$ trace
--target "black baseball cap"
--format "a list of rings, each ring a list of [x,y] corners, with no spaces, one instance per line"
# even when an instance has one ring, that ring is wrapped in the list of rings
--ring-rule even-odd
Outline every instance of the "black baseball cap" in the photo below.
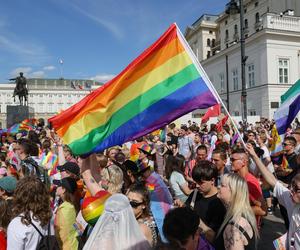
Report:
[[[54,185],[63,187],[69,192],[73,194],[76,190],[77,189],[77,185],[76,180],[71,177],[68,177],[64,178],[60,180],[53,180],[53,183]]]
[[[139,169],[136,163],[130,160],[126,160],[123,164],[125,166],[126,170],[129,170],[133,172],[134,173],[138,173]]]
[[[66,163],[62,165],[57,167],[57,168],[60,172],[65,171],[67,171],[76,175],[77,176],[81,175],[80,174],[80,169],[77,163],[73,162],[66,162]]]

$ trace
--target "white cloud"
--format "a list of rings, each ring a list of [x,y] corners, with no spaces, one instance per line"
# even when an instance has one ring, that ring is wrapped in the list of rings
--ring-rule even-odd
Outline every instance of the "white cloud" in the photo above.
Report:
[[[46,76],[46,75],[44,71],[36,71],[31,73],[30,72],[29,77],[34,78],[45,78]]]
[[[29,75],[28,74],[32,71],[32,68],[30,67],[20,67],[16,68],[10,72],[10,74],[13,78],[14,77],[18,76],[20,72],[24,72],[23,73],[25,77]]]
[[[106,82],[110,80],[116,76],[112,74],[99,74],[95,76],[90,78],[90,80],[92,80],[102,82]]]
[[[52,65],[47,66],[43,67],[43,70],[47,71],[51,71],[55,69],[56,69],[56,67]]]

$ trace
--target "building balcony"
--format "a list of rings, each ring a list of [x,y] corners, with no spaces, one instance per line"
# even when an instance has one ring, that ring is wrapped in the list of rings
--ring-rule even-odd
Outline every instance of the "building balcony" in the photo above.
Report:
[[[240,38],[238,33],[234,33],[233,38],[234,41],[239,41]]]
[[[263,22],[261,21],[259,21],[255,23],[254,26],[255,30],[261,30],[263,27]]]
[[[220,51],[220,46],[221,48],[220,44],[220,40],[219,40],[215,42],[215,44],[211,49],[213,52],[218,51]]]
[[[285,15],[280,15],[271,13],[267,13],[262,16],[262,22],[263,28],[266,28],[276,30],[282,30],[287,31],[300,32],[300,17],[291,16]]]

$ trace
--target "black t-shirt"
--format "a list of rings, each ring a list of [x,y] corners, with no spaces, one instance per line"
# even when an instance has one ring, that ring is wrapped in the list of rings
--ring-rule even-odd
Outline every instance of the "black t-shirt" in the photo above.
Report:
[[[226,213],[226,209],[222,202],[221,201],[217,196],[217,194],[207,198],[203,197],[202,193],[197,192],[196,200],[195,201],[194,210],[199,216],[201,220],[217,234],[221,225],[223,222]],[[223,237],[221,234],[220,237],[219,237],[215,240],[214,245],[217,249],[224,249]],[[193,195],[193,191],[188,198],[185,205],[190,206],[192,199]]]
[[[297,155],[294,151],[293,153],[288,155],[286,154],[285,156],[288,163],[288,168],[293,170],[292,171],[292,172],[285,176],[278,176],[278,179],[282,181],[287,184],[290,184],[291,182],[291,181],[296,174],[300,172],[300,167],[298,163],[297,162]],[[283,156],[282,154],[279,158],[278,163],[280,165],[282,164],[283,160]]]

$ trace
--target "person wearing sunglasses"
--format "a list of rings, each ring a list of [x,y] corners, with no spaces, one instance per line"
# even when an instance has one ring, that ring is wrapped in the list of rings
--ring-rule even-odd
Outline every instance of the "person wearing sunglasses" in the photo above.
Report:
[[[297,174],[298,168],[297,159],[297,155],[295,152],[295,147],[297,143],[295,138],[291,136],[289,136],[285,138],[283,143],[282,144],[283,150],[283,154],[278,162],[278,165],[275,166],[277,176],[278,176],[280,180],[287,184],[290,184],[292,178]],[[285,163],[287,162],[288,164]]]
[[[282,205],[286,208],[289,221],[289,227],[288,229],[286,249],[300,249],[300,232],[299,228],[300,216],[299,209],[300,211],[300,174],[296,174],[292,179],[290,184],[290,188],[288,188],[281,182],[270,172],[268,170],[256,154],[251,144],[247,144],[246,149],[251,157],[255,162],[259,170],[264,178],[268,184],[274,188],[273,193],[274,197],[276,197],[281,205]]]
[[[132,185],[128,188],[127,194],[127,198],[128,198],[133,211],[135,217],[143,233],[151,246],[153,247],[156,245],[158,237],[157,232],[157,227],[154,220],[152,216],[150,216],[150,203],[149,194],[147,188],[141,183],[136,183]]]
[[[296,128],[291,134],[291,136],[293,136],[296,140],[297,143],[295,149],[295,153],[298,154],[300,153],[300,128]]]

